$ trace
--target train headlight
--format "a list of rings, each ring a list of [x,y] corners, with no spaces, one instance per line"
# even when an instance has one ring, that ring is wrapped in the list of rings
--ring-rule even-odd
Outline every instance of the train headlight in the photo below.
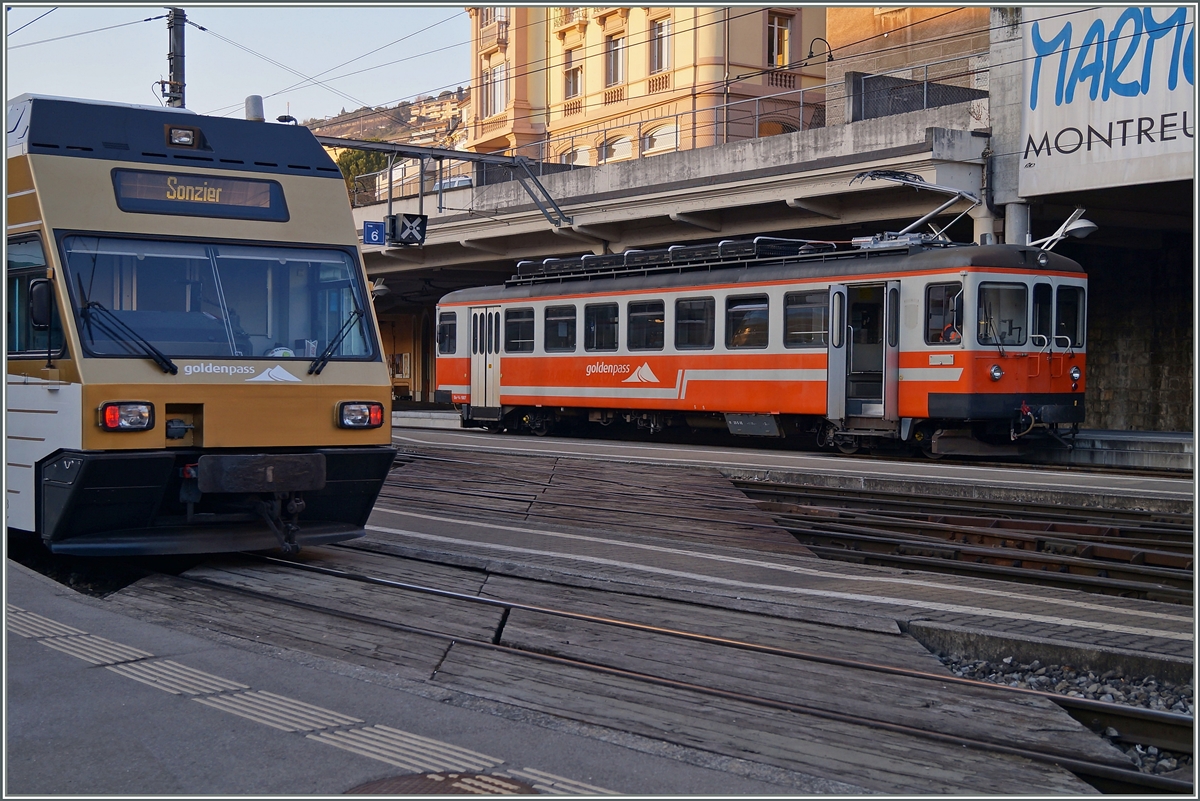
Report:
[[[143,431],[153,428],[154,422],[154,409],[153,404],[146,402],[104,402],[99,408],[99,425],[106,431]]]
[[[992,365],[989,371],[990,378],[994,381],[999,381],[1003,377],[1004,373],[1003,369],[998,365]]]
[[[382,426],[384,417],[382,404],[377,402],[340,402],[337,409],[337,419],[339,427],[357,429],[377,428]]]
[[[1071,367],[1069,374],[1073,381],[1079,381],[1082,375],[1082,371],[1078,365],[1076,365]]]

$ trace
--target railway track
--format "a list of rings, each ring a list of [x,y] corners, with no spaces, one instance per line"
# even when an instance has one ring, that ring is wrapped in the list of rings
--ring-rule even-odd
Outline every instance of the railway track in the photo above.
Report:
[[[1190,516],[1185,515],[953,499],[881,492],[799,488],[791,485],[735,480],[732,484],[796,540],[821,558],[1084,590],[1187,605],[1193,603],[1193,540]],[[455,472],[452,481],[405,481],[401,473],[390,478],[380,501],[452,506],[456,513],[492,518],[507,504],[521,520],[557,520],[568,514],[581,523],[603,522],[627,510],[631,495],[656,495],[657,490],[620,475],[607,476],[586,465],[555,465],[555,480],[524,476],[516,465],[501,484],[488,480],[496,466],[486,461],[415,454],[407,457],[429,469]],[[682,487],[664,504],[649,504],[638,512],[644,533],[655,534],[689,526],[729,522],[729,510],[709,511],[705,494]],[[587,484],[586,492],[568,498],[556,491],[575,479]]]
[[[1032,749],[1011,744],[1002,732],[989,737],[957,734],[907,724],[876,709],[847,711],[748,692],[628,668],[544,649],[534,649],[507,641],[504,630],[512,612],[532,613],[581,625],[606,627],[618,632],[703,644],[708,646],[921,681],[968,687],[1000,697],[1040,697],[1061,707],[1086,726],[1098,731],[1115,727],[1121,739],[1183,753],[1192,753],[1193,723],[1190,717],[1025,689],[1013,688],[954,676],[856,660],[643,623],[631,620],[472,594],[321,565],[258,555],[252,557],[279,571],[303,571],[325,577],[500,610],[499,624],[489,633],[466,637],[463,632],[400,623],[374,616],[342,610],[314,598],[301,599],[202,577],[175,577],[184,581],[242,595],[280,606],[448,642],[470,648],[490,650],[550,665],[579,669],[635,683],[708,696],[768,710],[777,710],[928,740],[955,748],[965,748],[984,753],[1020,757],[1042,764],[1057,765],[1106,793],[1192,793],[1194,784],[1115,766],[1054,746]],[[342,545],[332,550],[356,551],[356,546]]]
[[[913,498],[887,493],[847,493],[741,481],[734,483],[790,532],[822,558],[1025,582],[1183,604],[1193,604],[1194,565],[1191,516],[985,502],[966,504],[959,499]]]

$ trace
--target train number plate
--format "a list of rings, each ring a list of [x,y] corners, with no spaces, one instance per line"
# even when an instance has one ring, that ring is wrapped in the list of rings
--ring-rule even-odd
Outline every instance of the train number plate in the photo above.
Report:
[[[326,485],[326,467],[324,454],[240,454],[236,455],[204,455],[198,459],[198,483],[201,493],[291,492],[320,490]]]

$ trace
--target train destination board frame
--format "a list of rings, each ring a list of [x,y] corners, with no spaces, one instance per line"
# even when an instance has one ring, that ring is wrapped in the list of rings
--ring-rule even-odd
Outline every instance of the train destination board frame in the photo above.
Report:
[[[281,185],[275,181],[255,179],[221,177],[191,173],[114,169],[112,175],[118,208],[127,212],[164,214],[285,222],[290,218]]]

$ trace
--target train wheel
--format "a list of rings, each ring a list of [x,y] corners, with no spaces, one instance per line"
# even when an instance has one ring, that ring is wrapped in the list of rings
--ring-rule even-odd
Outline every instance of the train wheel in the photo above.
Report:
[[[834,444],[837,450],[844,454],[853,454],[858,452],[860,445],[856,442],[850,442],[836,441]]]
[[[500,433],[505,429],[502,421],[488,422],[484,427],[484,430],[491,434],[496,434]]]
[[[938,460],[942,458],[944,454],[932,452],[932,442],[923,446],[921,449],[922,454],[927,458],[931,460]]]

